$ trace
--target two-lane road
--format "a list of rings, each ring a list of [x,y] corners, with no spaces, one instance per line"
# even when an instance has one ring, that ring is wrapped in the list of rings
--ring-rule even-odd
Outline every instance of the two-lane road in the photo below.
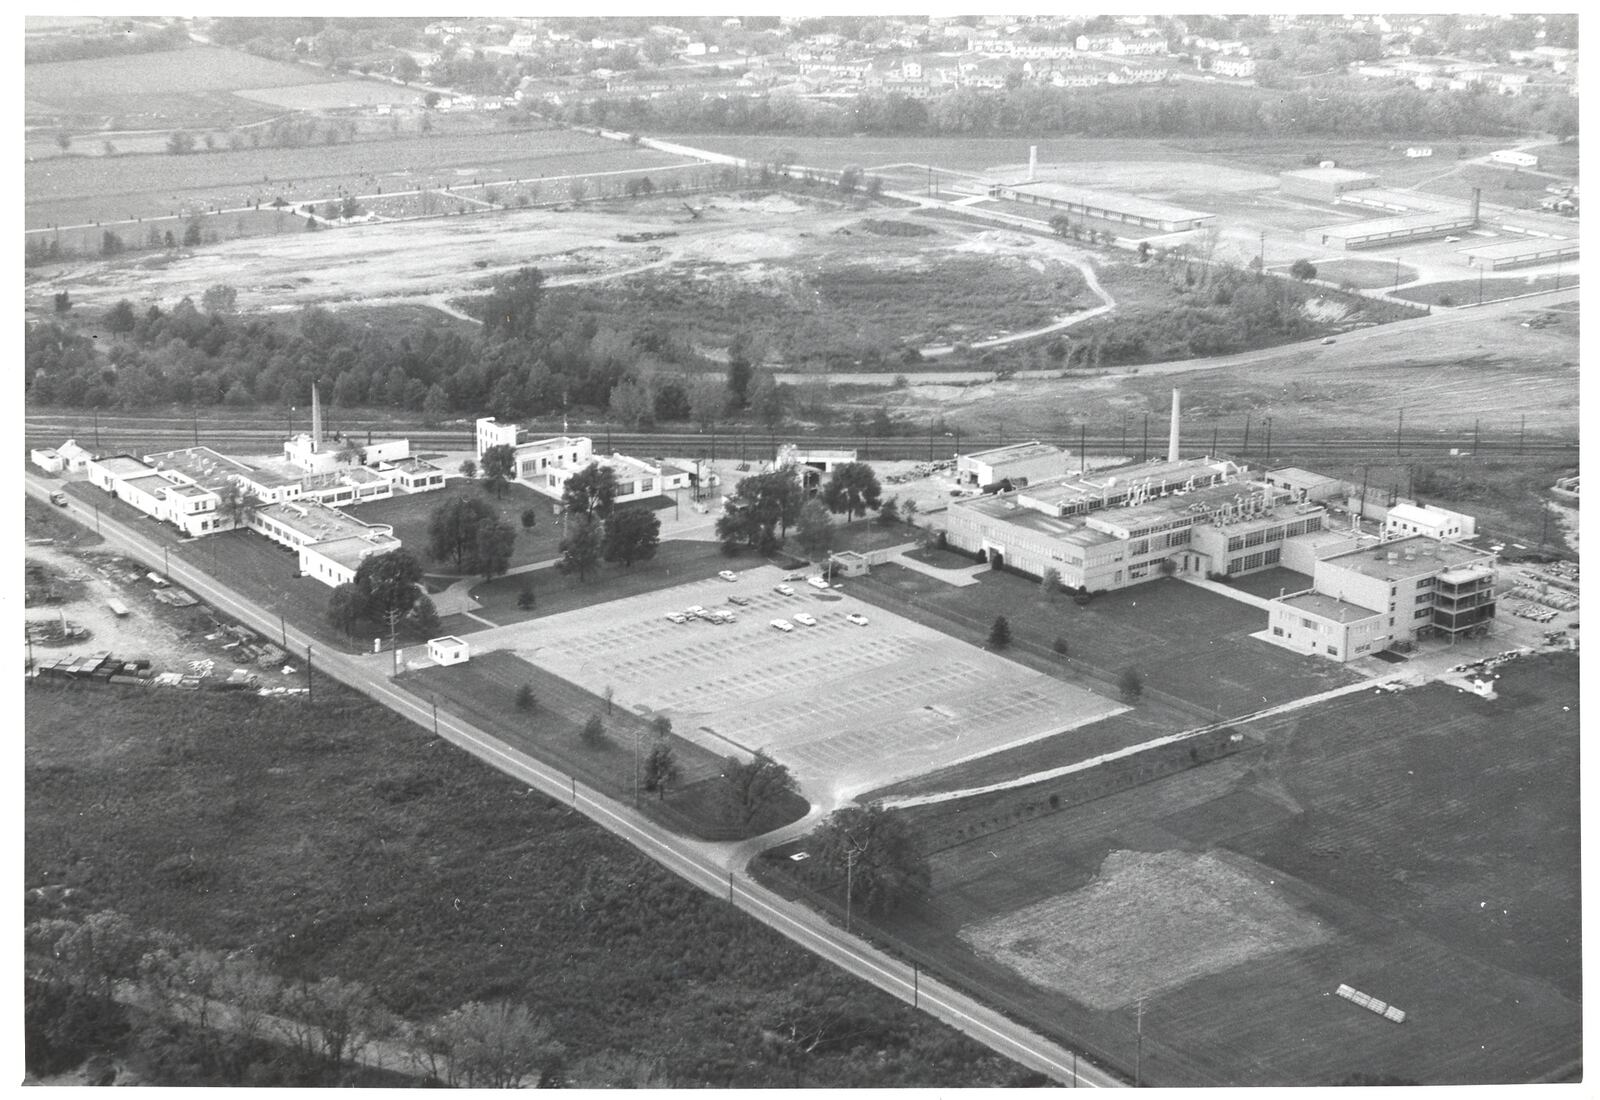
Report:
[[[350,686],[406,718],[448,740],[492,766],[558,800],[565,801],[672,872],[717,897],[725,897],[754,918],[848,972],[921,1009],[1015,1061],[1063,1083],[1095,1087],[1121,1087],[1122,1081],[990,1008],[847,934],[813,911],[779,897],[750,878],[735,855],[739,845],[702,842],[672,834],[627,806],[593,791],[571,777],[499,741],[455,715],[394,686],[389,677],[391,655],[357,657],[316,648],[316,641],[290,628],[285,635],[290,650],[304,655],[309,648],[316,671]],[[227,585],[183,560],[170,560],[172,578],[220,610],[270,637],[280,632],[279,616],[234,592]],[[163,561],[162,549],[134,529],[101,513],[98,530],[112,547],[151,563]],[[27,494],[44,501],[58,482],[29,472],[25,478]],[[69,496],[66,511],[88,527],[97,524],[93,507]]]

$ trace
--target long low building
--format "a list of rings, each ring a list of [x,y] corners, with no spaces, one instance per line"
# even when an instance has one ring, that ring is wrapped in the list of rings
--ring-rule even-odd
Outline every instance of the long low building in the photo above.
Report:
[[[1374,174],[1335,167],[1319,168],[1284,171],[1279,174],[1279,189],[1282,194],[1311,200],[1331,203],[1337,201],[1346,192],[1377,187],[1379,180]]]
[[[1048,182],[1011,184],[992,184],[987,189],[988,197],[1033,204],[1084,217],[1168,233],[1201,228],[1215,220],[1216,215],[1139,197]]]
[[[1065,449],[1055,445],[1032,441],[957,456],[957,483],[970,486],[994,485],[1008,480],[1018,485],[1060,476],[1066,473],[1070,455]]]
[[[1498,270],[1549,263],[1576,261],[1579,256],[1579,241],[1572,239],[1546,239],[1528,238],[1467,249],[1464,254],[1468,265],[1485,270]]]
[[[300,572],[331,587],[352,581],[362,561],[373,555],[399,549],[401,544],[390,525],[369,523],[343,512],[314,501],[303,500],[270,505],[255,509],[248,522],[251,529],[297,552]]]
[[[593,463],[613,470],[617,483],[616,501],[620,503],[660,495],[691,486],[692,476],[677,467],[652,463],[620,454],[596,455],[590,437],[564,435],[537,439],[514,423],[500,425],[493,416],[476,421],[477,454],[480,460],[491,447],[505,445],[514,448],[514,479],[547,496],[561,500],[567,480]]]
[[[1352,250],[1406,242],[1467,231],[1476,226],[1477,218],[1470,213],[1453,213],[1443,212],[1364,220],[1306,230],[1305,239],[1314,244],[1332,248]]]

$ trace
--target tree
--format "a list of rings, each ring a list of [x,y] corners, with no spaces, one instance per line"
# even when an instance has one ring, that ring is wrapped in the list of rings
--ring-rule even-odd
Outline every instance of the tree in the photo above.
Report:
[[[663,799],[668,788],[680,778],[681,770],[676,760],[672,746],[664,741],[653,745],[644,763],[642,785],[644,790],[657,793],[659,798]]]
[[[228,519],[231,529],[248,524],[262,505],[262,501],[254,492],[246,490],[237,482],[230,480],[222,484],[216,491],[219,498],[218,512],[220,517]]]
[[[555,1040],[548,1021],[535,1016],[525,1005],[508,1002],[468,1002],[440,1019],[432,1030],[435,1038],[444,1051],[449,1077],[445,1084],[475,1088],[520,1089],[563,1051],[562,1044]]]
[[[692,418],[699,426],[702,431],[710,431],[719,421],[727,405],[728,393],[724,382],[711,375],[698,375],[689,382],[686,388],[687,398]]]
[[[428,529],[428,556],[436,561],[454,560],[457,573],[477,571],[477,540],[483,522],[499,518],[494,508],[480,497],[462,496],[437,505],[430,514]]]
[[[131,332],[135,327],[137,320],[131,302],[126,299],[121,299],[107,313],[103,322],[108,330],[116,335]]]
[[[516,449],[510,444],[499,444],[485,449],[481,456],[481,472],[487,487],[493,488],[497,496],[503,496],[505,486],[508,481],[514,479],[517,473]]]
[[[892,497],[887,500],[883,501],[879,509],[878,522],[886,526],[897,524],[900,520],[898,497]]]
[[[438,635],[440,627],[439,615],[432,598],[425,594],[420,594],[412,607],[407,619],[410,629],[417,635],[424,638],[430,638]]]
[[[605,526],[604,560],[630,567],[636,562],[654,558],[659,543],[660,519],[653,510],[642,508],[625,508],[615,512]]]
[[[726,381],[727,388],[737,409],[746,407],[749,401],[753,367],[747,348],[747,342],[740,334],[729,348],[729,363]]]
[[[1294,261],[1290,267],[1290,273],[1294,278],[1305,281],[1315,278],[1317,273],[1317,267],[1307,259],[1302,258]]]
[[[389,1018],[365,985],[330,976],[314,983],[301,981],[286,991],[283,1015],[292,1041],[306,1056],[318,1056],[335,1070],[357,1055],[369,1039],[384,1031]]]
[[[784,390],[780,388],[772,371],[763,368],[754,371],[749,386],[749,407],[762,424],[772,428],[782,423],[785,414],[784,401]]]
[[[207,289],[202,296],[202,305],[207,312],[212,314],[231,313],[235,308],[237,297],[237,289],[224,284],[216,284]]]
[[[533,688],[531,683],[524,683],[518,689],[516,695],[516,705],[519,710],[530,711],[534,710],[536,706],[536,700]]]
[[[763,751],[757,750],[749,764],[732,755],[726,758],[721,778],[722,809],[725,820],[742,831],[748,830],[760,814],[782,797],[796,793],[797,785],[787,767],[775,761]]]
[[[460,464],[459,469],[462,475],[470,479],[477,477],[477,462],[469,458],[463,460]]]
[[[434,91],[426,92],[423,100],[425,108],[432,109],[437,105],[441,97],[439,93]]]
[[[522,528],[526,531],[531,531],[537,526],[538,510],[534,507],[530,506],[523,509],[520,515],[520,520]]]
[[[1044,571],[1040,583],[1041,593],[1053,603],[1061,587],[1061,579],[1059,571],[1053,567],[1047,567]]]
[[[167,140],[166,147],[169,154],[178,155],[185,155],[193,152],[197,141],[194,136],[185,131],[180,130],[172,133]]]
[[[483,322],[486,333],[502,337],[532,341],[536,338],[538,315],[543,293],[544,275],[537,267],[523,267],[512,275],[500,280],[485,302]]]
[[[518,594],[517,603],[518,609],[526,611],[534,609],[536,602],[534,590],[530,584],[524,583]]]
[[[633,430],[651,420],[653,409],[651,398],[646,387],[631,379],[625,379],[613,387],[609,399],[609,408],[612,414]]]
[[[797,523],[797,537],[801,546],[812,560],[820,560],[826,557],[832,547],[835,531],[834,525],[826,507],[814,498],[807,501],[801,508]]]
[[[850,462],[835,466],[822,492],[822,500],[832,513],[845,513],[850,519],[859,514],[864,515],[867,510],[878,506],[881,494],[881,488],[872,467],[864,462]]]
[[[102,235],[100,250],[101,256],[111,256],[119,254],[125,250],[125,245],[121,237],[110,230],[105,230]]]
[[[823,876],[828,886],[842,893],[849,890],[851,906],[881,915],[926,892],[931,882],[931,869],[903,816],[877,805],[843,807],[830,815],[819,831],[814,873]]]
[[[448,396],[442,386],[436,383],[428,388],[421,410],[424,426],[429,427],[435,427],[440,424],[449,411]]]
[[[838,180],[838,189],[846,193],[853,193],[861,184],[864,173],[860,165],[847,165],[841,170]]]
[[[579,515],[571,523],[562,547],[563,553],[561,568],[567,572],[576,572],[581,580],[586,580],[598,567],[602,559],[603,540],[602,523],[592,515]]]
[[[1011,634],[1008,621],[1004,615],[995,617],[988,638],[988,643],[990,647],[997,650],[1006,648],[1011,643]]]
[[[422,565],[411,552],[402,547],[385,553],[372,555],[362,560],[355,573],[354,583],[363,591],[373,614],[382,615],[397,612],[403,614],[411,610],[422,594],[420,586],[423,576]]]
[[[605,726],[599,714],[591,714],[582,728],[581,737],[584,744],[592,748],[598,746],[604,741],[605,733]]]
[[[1136,701],[1142,696],[1143,686],[1142,674],[1135,668],[1129,665],[1121,671],[1118,678],[1118,686],[1123,699],[1127,701]]]
[[[578,515],[593,515],[602,520],[607,519],[612,514],[617,490],[615,470],[596,462],[592,462],[582,470],[568,478],[563,488],[563,506],[570,513]]]
[[[53,298],[54,311],[59,314],[65,314],[71,309],[72,303],[70,297],[70,292],[65,290],[54,293]]]
[[[192,219],[186,225],[182,239],[184,247],[195,247],[201,244],[203,235],[201,225],[198,219]]]
[[[1067,641],[1064,636],[1057,636],[1052,645],[1053,651],[1058,655],[1064,658],[1068,656],[1069,650],[1069,646]]]
[[[408,84],[418,78],[421,71],[419,63],[408,53],[396,53],[391,61],[390,70],[393,77],[404,84]]]
[[[486,581],[506,572],[514,549],[516,534],[515,529],[497,516],[480,521],[475,535],[474,558],[474,570],[482,575]]]

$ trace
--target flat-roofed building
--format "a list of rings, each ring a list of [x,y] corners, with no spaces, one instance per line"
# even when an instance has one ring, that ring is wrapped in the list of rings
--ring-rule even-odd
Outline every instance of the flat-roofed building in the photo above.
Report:
[[[619,454],[595,455],[590,437],[564,435],[533,440],[515,424],[498,424],[492,416],[476,421],[476,435],[479,459],[491,447],[508,445],[514,448],[514,479],[545,495],[560,500],[567,480],[593,463],[612,469],[617,479],[617,503],[636,500],[687,487],[692,479],[688,473],[676,467],[665,468],[657,464]]]
[[[1342,663],[1382,651],[1390,644],[1392,633],[1386,625],[1386,616],[1370,609],[1313,591],[1309,591],[1276,599],[1269,613],[1269,633],[1274,643],[1301,653],[1324,656]]]
[[[1097,220],[1128,225],[1141,229],[1168,233],[1202,228],[1215,220],[1216,214],[1197,211],[1154,200],[1112,192],[1094,190],[1058,183],[991,184],[987,190],[988,197],[1032,204]]]
[[[1485,270],[1500,270],[1541,264],[1576,261],[1580,252],[1579,241],[1572,239],[1526,238],[1470,248],[1463,251],[1467,265]]]
[[[92,485],[116,496],[121,483],[127,479],[147,476],[155,472],[153,468],[132,455],[118,454],[90,460],[85,467]]]
[[[1396,217],[1373,219],[1320,227],[1305,231],[1305,238],[1311,243],[1333,248],[1351,250],[1419,240],[1469,230],[1476,225],[1477,219],[1472,213],[1429,212]]]
[[[1344,481],[1297,467],[1284,467],[1264,473],[1262,480],[1268,485],[1288,492],[1293,501],[1330,501],[1348,496],[1349,487]]]
[[[1351,191],[1376,187],[1379,181],[1374,174],[1347,169],[1321,167],[1283,172],[1279,174],[1280,192],[1285,195],[1327,203],[1336,202],[1342,194]]]
[[[446,475],[443,469],[423,459],[412,457],[396,462],[380,462],[376,468],[377,473],[390,481],[395,488],[410,493],[429,491],[444,488]]]
[[[1066,474],[1070,457],[1066,449],[1051,444],[1033,441],[1019,443],[958,456],[956,472],[958,484],[984,486],[1010,481],[1015,486],[1027,484]]]
[[[1475,520],[1472,516],[1432,506],[1419,505],[1413,502],[1400,502],[1390,508],[1384,519],[1384,538],[1391,539],[1419,534],[1438,539],[1471,539],[1475,534]]]
[[[70,439],[57,449],[65,463],[64,472],[73,473],[81,473],[86,470],[88,462],[94,458],[93,454],[76,443],[74,439]]]
[[[399,549],[401,544],[390,525],[370,523],[312,500],[303,500],[265,506],[256,510],[249,519],[251,529],[297,552],[300,563],[300,572],[332,587],[352,581],[361,561],[372,555]]]
[[[30,453],[30,460],[37,466],[49,473],[56,474],[63,472],[66,464],[65,458],[56,450],[52,448],[33,449]]]

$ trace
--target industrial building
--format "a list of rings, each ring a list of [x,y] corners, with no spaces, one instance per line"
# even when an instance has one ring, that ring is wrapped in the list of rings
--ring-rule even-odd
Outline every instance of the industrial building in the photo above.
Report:
[[[1468,231],[1477,225],[1476,213],[1429,212],[1403,216],[1364,220],[1337,225],[1323,226],[1306,231],[1305,238],[1311,243],[1326,247],[1351,250],[1403,243]]]
[[[369,523],[318,502],[301,500],[269,505],[256,509],[247,520],[249,528],[298,553],[300,574],[314,578],[331,587],[352,581],[361,562],[370,556],[399,549],[401,544],[390,525]]]
[[[791,443],[786,443],[778,447],[775,457],[774,469],[790,466],[795,467],[803,489],[808,492],[816,491],[820,486],[823,475],[831,473],[838,466],[857,461],[857,451],[853,449],[829,449],[807,448]]]
[[[177,471],[163,471],[131,455],[115,455],[89,461],[87,469],[91,483],[156,519],[174,524],[191,538],[221,530],[229,523],[220,514],[220,496]]]
[[[1574,239],[1527,238],[1471,248],[1464,252],[1468,265],[1484,270],[1501,270],[1547,263],[1576,261],[1579,255],[1579,241]]]
[[[1379,178],[1369,173],[1334,167],[1330,168],[1316,168],[1282,172],[1279,176],[1281,193],[1287,196],[1334,204],[1345,192],[1377,187]]]
[[[1383,534],[1386,539],[1420,535],[1437,539],[1459,540],[1472,538],[1476,533],[1474,517],[1433,506],[1424,506],[1409,502],[1398,502],[1385,514]]]
[[[1070,456],[1064,448],[1036,441],[1030,441],[957,456],[957,484],[969,486],[987,486],[1009,481],[1014,487],[1066,474]]]
[[[620,503],[668,493],[692,485],[692,475],[676,467],[657,464],[619,454],[595,455],[591,438],[565,435],[534,440],[516,424],[498,424],[493,416],[476,420],[477,453],[479,460],[490,447],[510,445],[515,453],[513,479],[547,496],[561,500],[567,480],[593,463],[611,469],[616,475],[617,486],[616,501]]]
[[[1166,233],[1198,229],[1215,220],[1216,214],[1195,211],[1148,199],[1048,182],[989,185],[986,192],[990,198],[1007,200],[1036,205],[1083,217]]]
[[[1490,153],[1487,159],[1493,163],[1506,165],[1518,168],[1537,168],[1539,161],[1536,155],[1516,150],[1499,150]]]
[[[1459,542],[1415,534],[1327,557],[1315,563],[1312,589],[1279,597],[1269,609],[1269,640],[1288,648],[1345,662],[1395,647],[1403,648],[1422,638],[1443,636],[1450,640],[1485,629],[1496,614],[1494,555]]]

